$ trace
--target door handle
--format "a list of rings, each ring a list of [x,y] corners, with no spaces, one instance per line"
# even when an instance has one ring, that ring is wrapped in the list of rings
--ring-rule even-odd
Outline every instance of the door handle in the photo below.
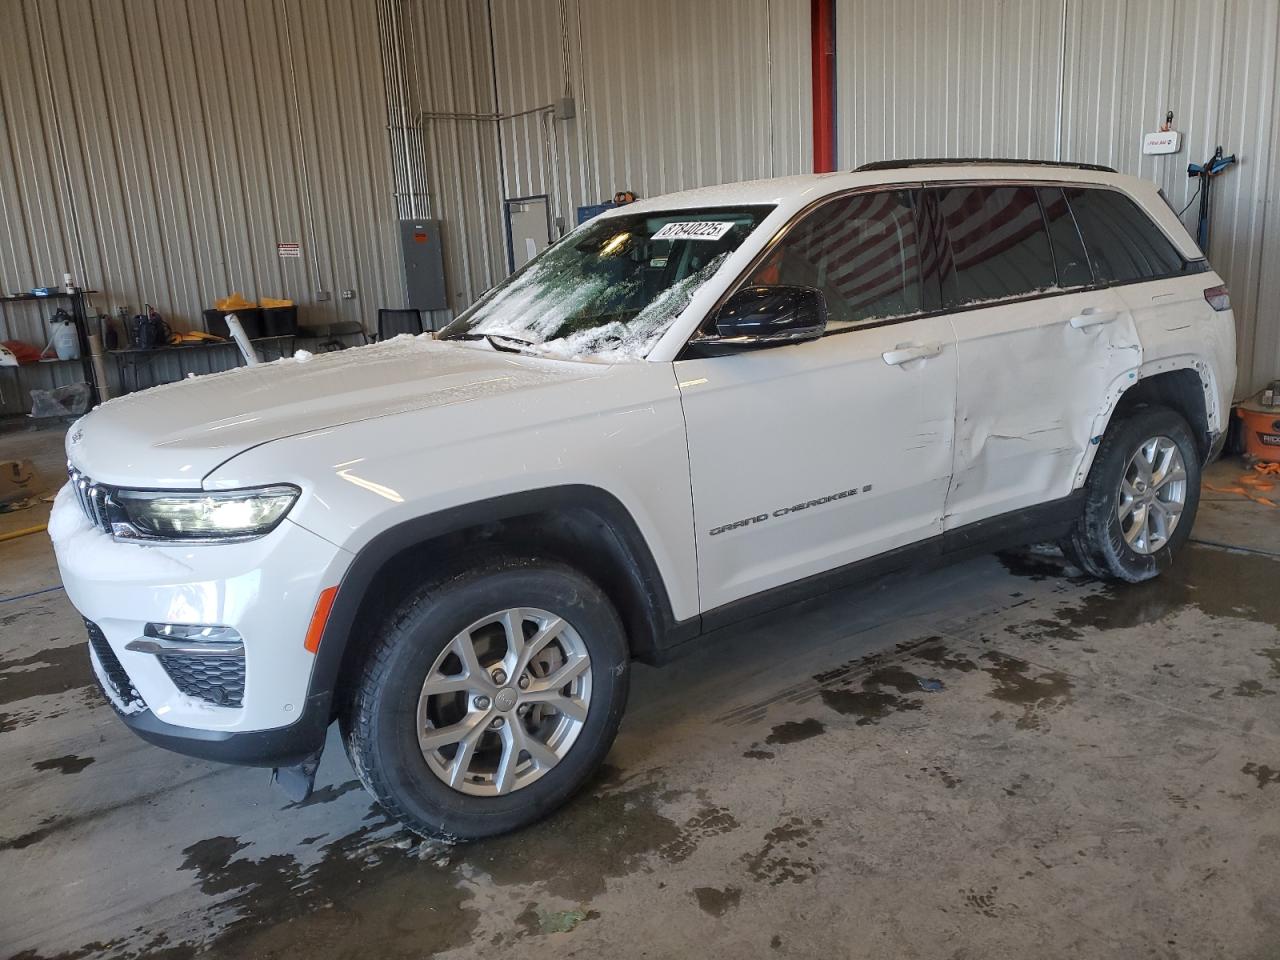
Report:
[[[938,343],[929,344],[906,343],[898,345],[892,350],[883,353],[882,357],[885,363],[891,365],[901,365],[914,360],[922,360],[938,356],[942,352],[943,346]]]
[[[1086,308],[1079,314],[1071,317],[1069,321],[1071,327],[1078,329],[1084,329],[1113,322],[1118,316],[1118,311],[1102,311],[1095,308]]]

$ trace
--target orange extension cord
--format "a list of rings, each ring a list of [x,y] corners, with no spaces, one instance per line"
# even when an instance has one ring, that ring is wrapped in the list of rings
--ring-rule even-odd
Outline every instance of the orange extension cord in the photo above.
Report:
[[[1258,462],[1253,465],[1252,470],[1243,473],[1235,485],[1223,487],[1213,485],[1206,482],[1202,484],[1203,488],[1215,492],[1241,495],[1260,504],[1272,507],[1280,507],[1279,503],[1261,493],[1273,490],[1280,479],[1280,463],[1270,463]]]

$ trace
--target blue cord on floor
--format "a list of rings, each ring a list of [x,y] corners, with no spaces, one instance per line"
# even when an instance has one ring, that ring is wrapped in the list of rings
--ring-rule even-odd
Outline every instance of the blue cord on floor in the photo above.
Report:
[[[63,589],[61,585],[50,587],[10,597],[0,598],[0,603],[5,603],[19,600]]]

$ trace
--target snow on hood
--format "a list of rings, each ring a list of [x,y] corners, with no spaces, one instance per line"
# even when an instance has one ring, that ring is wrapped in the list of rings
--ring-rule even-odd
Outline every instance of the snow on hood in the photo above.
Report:
[[[272,440],[360,421],[597,376],[608,367],[502,353],[484,348],[404,335],[384,343],[263,364],[166,384],[109,401],[82,418],[68,433],[67,456],[92,479],[109,484],[198,489],[204,476],[220,464],[247,449]]]

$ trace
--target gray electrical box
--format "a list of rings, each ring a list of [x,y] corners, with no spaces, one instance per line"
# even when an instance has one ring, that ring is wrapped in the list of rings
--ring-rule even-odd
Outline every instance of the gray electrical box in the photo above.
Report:
[[[449,309],[448,305],[441,240],[440,221],[432,219],[407,219],[400,221],[400,237],[409,307],[430,311]]]

